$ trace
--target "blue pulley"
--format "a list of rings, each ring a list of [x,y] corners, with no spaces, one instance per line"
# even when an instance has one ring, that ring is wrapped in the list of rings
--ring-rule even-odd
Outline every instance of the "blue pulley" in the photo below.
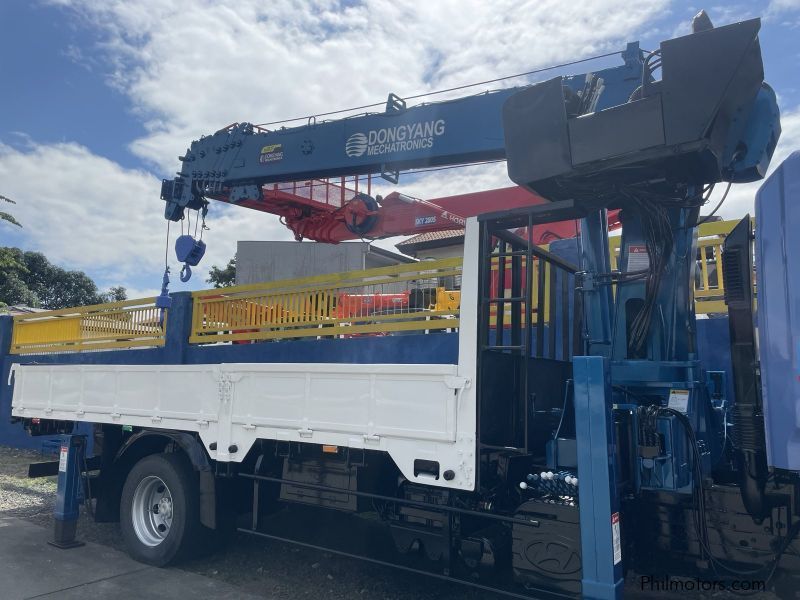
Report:
[[[197,266],[204,254],[206,249],[206,244],[201,240],[197,240],[190,235],[184,234],[177,238],[175,244],[175,250],[178,260],[184,263],[180,273],[180,280],[186,283],[191,277],[191,266]]]
[[[176,239],[175,246],[175,251],[179,262],[185,263],[191,266],[197,266],[205,253],[206,245],[202,240],[196,240],[190,235],[181,235]]]

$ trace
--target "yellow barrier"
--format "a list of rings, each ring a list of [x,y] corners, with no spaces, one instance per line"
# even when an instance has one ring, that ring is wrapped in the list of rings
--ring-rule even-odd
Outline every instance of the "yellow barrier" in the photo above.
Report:
[[[457,329],[461,294],[455,288],[461,276],[462,258],[453,258],[281,281],[194,292],[191,343],[243,342],[284,338],[374,335],[392,332]],[[45,353],[164,346],[167,316],[154,306],[154,298],[148,298],[15,316],[11,347],[12,354]],[[703,314],[726,312],[722,274],[722,243],[738,221],[722,221],[700,225],[698,244],[698,270],[695,285],[696,313]],[[620,237],[611,237],[609,245],[613,269],[618,267]],[[534,267],[532,302],[535,307],[538,299],[536,261]],[[549,309],[549,294],[546,286],[542,316],[546,322]],[[540,320],[533,310],[531,316],[535,323]],[[511,309],[508,305],[505,310],[508,323]],[[496,306],[490,318],[496,320]],[[496,259],[491,270],[497,270]]]
[[[446,291],[461,274],[462,259],[455,258],[265,283],[194,292],[191,343],[243,342],[286,338],[351,336],[382,334],[391,332],[454,329],[458,327],[460,294]]]
[[[61,352],[163,346],[166,328],[166,310],[162,319],[160,310],[154,306],[155,297],[19,315],[14,317],[12,339],[10,353],[15,354],[48,353]]]

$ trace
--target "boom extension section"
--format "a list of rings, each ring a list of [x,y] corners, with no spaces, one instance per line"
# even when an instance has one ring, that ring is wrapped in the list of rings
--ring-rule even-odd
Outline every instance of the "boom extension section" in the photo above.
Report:
[[[354,175],[378,174],[395,183],[400,171],[424,168],[467,164],[506,158],[506,145],[503,133],[503,104],[526,87],[517,87],[473,95],[453,100],[409,106],[395,94],[390,94],[385,111],[320,123],[311,117],[306,125],[270,131],[249,123],[237,123],[194,141],[180,159],[183,165],[177,178],[163,181],[161,197],[166,202],[165,218],[176,222],[182,218],[186,209],[201,210],[211,198],[273,212],[268,205],[270,201],[264,194],[264,185]],[[591,95],[597,110],[623,103],[637,87],[643,69],[642,54],[637,43],[631,43],[622,54],[623,65],[586,74],[565,77],[562,82],[576,95]]]

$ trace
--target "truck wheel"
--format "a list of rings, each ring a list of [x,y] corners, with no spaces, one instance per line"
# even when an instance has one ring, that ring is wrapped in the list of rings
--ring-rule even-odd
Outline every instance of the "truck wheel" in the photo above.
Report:
[[[186,459],[176,454],[158,454],[148,456],[136,463],[128,475],[123,488],[120,506],[120,519],[123,538],[130,555],[140,562],[161,567],[186,556],[190,549],[195,549],[201,533],[201,525],[199,515],[199,487],[196,475]]]

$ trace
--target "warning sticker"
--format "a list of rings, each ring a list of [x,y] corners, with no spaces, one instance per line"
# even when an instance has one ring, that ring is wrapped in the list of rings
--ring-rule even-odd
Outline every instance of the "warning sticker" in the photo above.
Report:
[[[649,254],[648,254],[646,245],[634,245],[632,244],[628,246],[627,272],[641,271],[649,269],[650,265],[649,260]]]
[[[612,531],[613,547],[614,565],[620,563],[622,559],[620,528],[620,515],[618,511],[611,516]]]
[[[60,450],[59,465],[59,469],[58,467],[59,472],[67,472],[67,468],[68,446],[61,446]]]
[[[686,413],[688,409],[689,394],[690,394],[689,390],[679,389],[671,389],[670,392],[668,404],[669,408],[676,410],[683,413]]]

